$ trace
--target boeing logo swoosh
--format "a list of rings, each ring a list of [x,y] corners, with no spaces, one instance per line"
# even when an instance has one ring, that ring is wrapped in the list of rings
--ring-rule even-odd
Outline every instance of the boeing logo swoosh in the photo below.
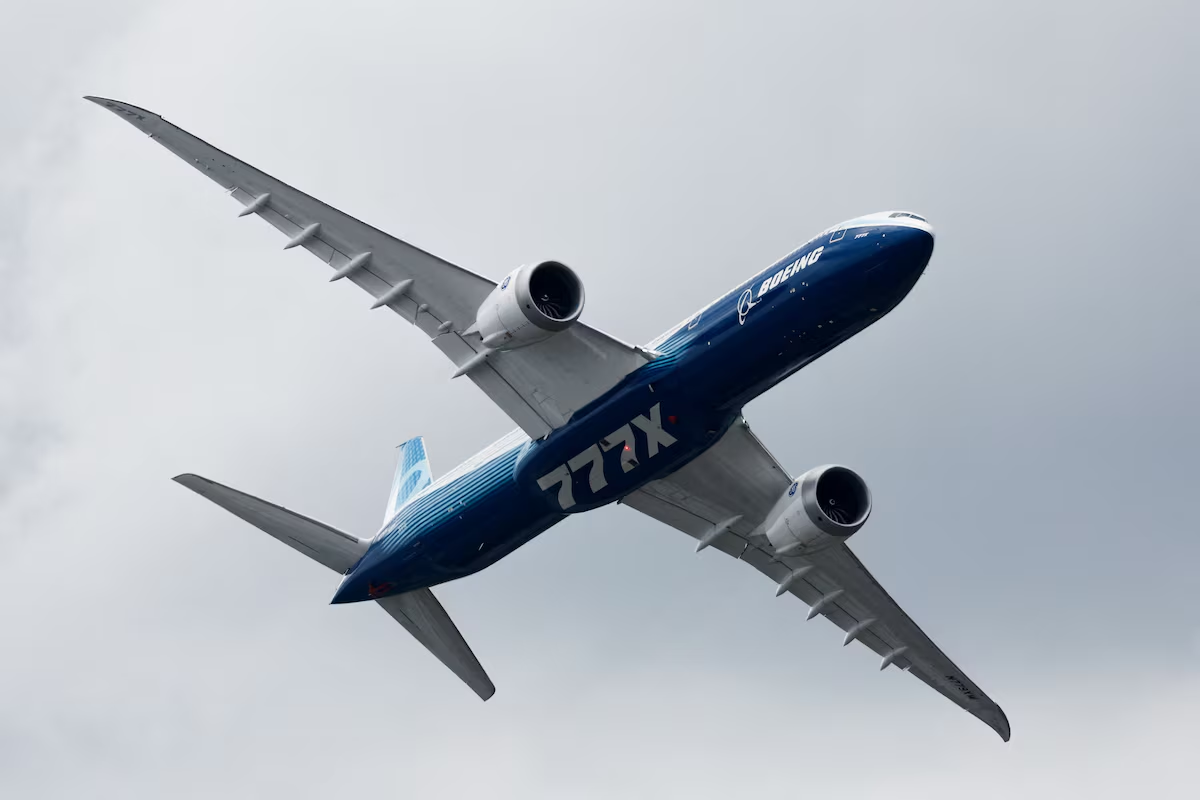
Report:
[[[747,288],[740,297],[737,306],[739,325],[743,325],[747,315],[752,308],[760,302],[753,299],[753,288]]]

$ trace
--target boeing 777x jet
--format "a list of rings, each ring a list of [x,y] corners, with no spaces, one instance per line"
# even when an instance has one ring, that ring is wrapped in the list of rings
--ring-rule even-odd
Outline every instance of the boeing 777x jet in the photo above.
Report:
[[[911,291],[932,255],[935,234],[922,216],[897,210],[860,217],[824,231],[645,346],[631,346],[579,321],[586,294],[575,271],[557,260],[523,265],[496,283],[365,224],[211,146],[153,113],[125,103],[92,97],[226,189],[242,206],[239,216],[257,215],[287,236],[286,248],[302,247],[333,268],[332,280],[348,280],[372,295],[372,308],[388,308],[428,337],[454,364],[454,377],[467,376],[520,427],[442,477],[433,479],[421,438],[404,443],[381,529],[363,539],[196,475],[179,475],[176,481],[343,576],[332,603],[376,602],[484,700],[495,687],[430,588],[482,570],[569,516],[616,501],[696,538],[696,550],[715,549],[753,567],[773,581],[775,595],[793,594],[808,606],[807,619],[823,616],[881,659],[880,666],[906,670],[1009,740],[1010,726],[1002,710],[933,643],[870,574],[846,544],[872,512],[871,492],[860,476],[844,466],[818,466],[794,478],[752,433],[741,413],[746,403],[880,319]]]

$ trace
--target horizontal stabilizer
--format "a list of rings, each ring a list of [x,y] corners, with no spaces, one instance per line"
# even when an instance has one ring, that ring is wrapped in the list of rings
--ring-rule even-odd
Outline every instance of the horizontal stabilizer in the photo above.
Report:
[[[365,553],[368,543],[329,526],[257,498],[196,475],[186,474],[177,476],[174,480],[314,560],[340,573],[346,573]]]
[[[391,596],[378,600],[379,605],[401,624],[412,635],[484,700],[489,699],[495,692],[495,688],[478,660],[440,603],[428,588]]]

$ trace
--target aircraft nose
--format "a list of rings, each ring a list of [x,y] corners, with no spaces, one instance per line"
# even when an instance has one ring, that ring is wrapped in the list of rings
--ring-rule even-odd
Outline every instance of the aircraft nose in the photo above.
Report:
[[[932,255],[935,240],[932,228],[928,226],[907,226],[894,228],[886,232],[881,243],[881,250],[887,261],[897,268],[923,270]]]
[[[880,243],[881,248],[874,260],[867,265],[865,276],[871,291],[894,302],[906,295],[923,272],[931,257],[934,244],[932,229],[927,230],[920,226],[906,226],[888,230]]]
[[[925,217],[909,211],[885,211],[868,215],[860,219],[872,222],[879,222],[886,226],[905,227],[923,231],[932,239],[935,235],[933,227]]]
[[[918,227],[909,228],[904,238],[904,247],[910,251],[910,257],[919,262],[922,269],[926,265],[932,254],[936,238],[933,227],[926,223]]]
[[[928,235],[929,239],[936,240],[935,228],[924,218],[914,215],[905,221],[915,230],[921,231]]]
[[[905,265],[905,270],[911,273],[914,281],[922,274],[930,259],[934,248],[935,238],[931,227],[909,229],[903,238],[901,259]]]

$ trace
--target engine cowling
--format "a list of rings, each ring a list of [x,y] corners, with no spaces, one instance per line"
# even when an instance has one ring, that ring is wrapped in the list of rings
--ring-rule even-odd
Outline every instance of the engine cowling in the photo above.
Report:
[[[541,341],[570,327],[583,311],[585,296],[582,282],[573,270],[559,261],[544,261],[531,265],[524,265],[506,276],[481,305],[473,327],[486,347],[496,350],[514,349]]]
[[[789,488],[788,493],[777,504],[767,522],[767,538],[778,554],[801,554],[821,549],[849,537],[862,527],[871,512],[872,504],[870,492],[865,482],[858,474],[843,466],[827,465],[812,469],[796,479]]]

